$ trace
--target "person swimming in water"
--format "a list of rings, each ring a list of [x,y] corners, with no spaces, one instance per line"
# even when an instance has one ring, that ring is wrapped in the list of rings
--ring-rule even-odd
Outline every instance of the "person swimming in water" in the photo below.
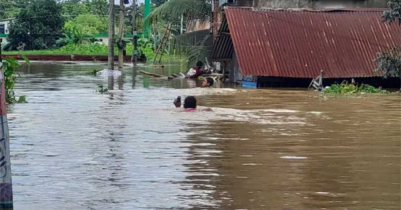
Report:
[[[205,78],[202,82],[202,87],[209,87],[213,86],[214,82],[214,80],[212,78],[209,77]]]
[[[184,101],[184,106],[183,104],[184,110],[182,111],[197,111],[195,110],[204,111],[211,111],[213,110],[209,108],[203,109],[197,109],[197,101],[195,97],[193,96],[187,96]],[[180,108],[181,106],[181,98],[179,95],[176,100],[175,98],[174,104],[176,108]]]
[[[173,104],[174,104],[176,108],[180,108],[181,106],[181,96],[179,96],[174,100]]]
[[[196,109],[197,107],[197,101],[195,97],[193,96],[187,96],[184,101],[184,109]]]

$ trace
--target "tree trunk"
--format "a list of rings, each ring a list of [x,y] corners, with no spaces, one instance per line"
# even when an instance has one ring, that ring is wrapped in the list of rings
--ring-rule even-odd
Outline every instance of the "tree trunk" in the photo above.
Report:
[[[0,64],[2,61],[2,47],[1,46],[2,40],[0,37]]]
[[[109,37],[108,44],[108,69],[110,70],[114,70],[114,0],[109,0],[109,28],[108,39]]]
[[[213,40],[217,37],[218,33],[219,25],[218,25],[219,9],[219,0],[213,0],[214,5],[213,12],[213,21],[212,25],[213,29]]]
[[[133,37],[133,44],[134,48],[131,61],[133,62],[134,66],[136,65],[137,61],[138,54],[137,43],[137,34],[136,17],[136,0],[133,0],[133,4],[132,19]]]
[[[120,0],[120,7],[119,24],[119,41],[118,47],[119,45],[118,63],[118,68],[121,70],[123,67],[124,57],[123,53],[124,49],[123,44],[123,38],[124,32],[123,28],[124,22],[124,0]]]

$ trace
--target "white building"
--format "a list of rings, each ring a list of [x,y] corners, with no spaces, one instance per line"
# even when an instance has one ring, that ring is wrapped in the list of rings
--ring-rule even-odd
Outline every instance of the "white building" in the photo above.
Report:
[[[4,20],[0,20],[0,39],[2,39],[1,47],[2,46],[3,46],[7,44],[8,43],[6,38],[9,33],[10,23],[13,19],[2,19]]]
[[[9,32],[10,24],[11,20],[14,20],[12,19],[2,19],[4,20],[0,20],[0,34],[8,34]]]

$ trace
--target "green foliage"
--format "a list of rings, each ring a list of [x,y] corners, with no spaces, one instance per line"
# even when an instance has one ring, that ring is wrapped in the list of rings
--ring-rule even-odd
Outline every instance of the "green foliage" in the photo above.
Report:
[[[199,19],[203,20],[209,17],[211,9],[211,5],[210,1],[200,0],[171,0],[164,3],[160,6],[153,10],[150,14],[147,19],[152,23],[162,20],[171,21],[175,21],[180,19],[181,15],[185,15],[189,19]]]
[[[108,1],[106,0],[82,0],[84,1],[78,0],[67,0],[65,1],[61,1],[62,9],[62,13],[65,17],[67,21],[71,20],[75,18],[80,15],[89,14],[95,15],[99,17],[100,18],[106,17],[108,14]]]
[[[375,60],[378,64],[378,68],[374,71],[380,71],[384,70],[384,76],[385,78],[390,77],[400,77],[401,79],[401,47],[395,47],[390,50],[391,51],[386,52],[382,52],[378,53],[376,58]]]
[[[186,65],[188,68],[194,65],[198,60],[205,62],[205,58],[211,53],[213,45],[213,41],[212,36],[208,30],[197,31],[173,37],[175,38],[171,42],[173,47],[172,50],[174,54],[183,55],[186,60]]]
[[[30,3],[27,6],[21,9],[20,13],[16,16],[16,20],[12,22],[8,38],[9,44],[7,49],[11,50],[20,49],[26,49],[31,50],[52,48],[56,42],[57,38],[61,35],[61,31],[64,21],[61,15],[62,6],[54,0],[34,0]]]
[[[7,58],[3,60],[4,81],[6,96],[6,102],[9,104],[26,102],[26,100],[25,96],[21,96],[17,99],[14,92],[14,87],[16,82],[19,75],[15,72],[15,68],[19,67],[19,65],[18,61],[13,58]]]
[[[359,86],[353,84],[349,84],[345,82],[344,82],[340,84],[333,84],[329,87],[325,89],[324,90],[323,92],[327,94],[349,94],[368,93],[387,93],[389,92],[380,88],[376,88],[370,85],[362,84]]]
[[[20,5],[18,4],[13,0],[3,0],[1,1],[0,2],[0,20],[3,19],[13,18],[14,17],[19,13],[20,9]]]
[[[79,24],[78,26],[71,24],[66,24],[65,28],[64,26],[65,33],[63,33],[64,37],[65,38],[61,38],[56,42],[58,46],[63,46],[69,44],[87,44],[91,42],[92,41],[90,41],[93,37],[89,35],[85,35],[81,26]]]
[[[66,22],[64,26],[64,30],[66,31],[70,31],[75,29],[78,28],[83,31],[81,32],[84,34],[104,34],[108,33],[108,20],[103,20],[97,16],[92,14],[81,14],[75,18]]]
[[[48,54],[57,55],[108,55],[108,48],[106,45],[97,43],[89,43],[87,44],[68,44],[58,49],[51,50],[31,51],[15,51],[7,52],[4,54],[13,55],[17,55],[21,54],[30,55],[50,55]],[[138,49],[140,56],[144,56],[148,59],[153,58],[154,52],[152,48],[139,46]],[[127,55],[132,55],[133,51],[133,45],[130,43],[126,45],[126,49]],[[114,51],[117,56],[118,50],[115,46]]]
[[[384,12],[382,16],[383,20],[390,23],[395,22],[398,20],[398,23],[401,24],[401,0],[391,0],[388,2],[388,6],[390,10],[384,11]]]
[[[100,70],[95,69],[91,71],[89,71],[84,73],[84,75],[88,75],[97,76],[97,74]]]
[[[80,15],[84,14],[88,14],[90,13],[89,9],[86,4],[73,2],[74,1],[67,1],[62,3],[62,14],[65,18],[67,21],[71,20]]]
[[[90,43],[88,44],[68,44],[65,46],[64,46],[58,50],[55,50],[55,53],[58,54],[68,54],[87,55],[107,55],[108,51],[108,47],[106,45],[95,43]]]
[[[401,87],[401,46],[395,46],[387,52],[381,52],[377,53],[377,56],[375,60],[378,64],[378,67],[374,71],[384,71],[383,78],[392,77],[400,77],[400,89]],[[389,22],[390,24],[397,21],[401,26],[401,0],[391,0],[388,2],[389,10],[385,11],[382,16],[383,20]]]
[[[153,40],[148,38],[142,37],[140,39],[139,37],[137,44],[138,42],[138,50],[140,55],[144,55],[148,60],[153,59],[155,54],[154,49],[154,44]],[[133,46],[128,44],[127,51],[132,52],[133,50]]]
[[[87,7],[90,13],[102,18],[103,17],[107,17],[109,12],[108,0],[84,0],[83,2]]]

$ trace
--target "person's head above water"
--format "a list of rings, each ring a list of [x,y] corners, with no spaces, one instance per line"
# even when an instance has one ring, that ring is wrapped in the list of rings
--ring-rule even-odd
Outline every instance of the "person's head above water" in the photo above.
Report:
[[[202,61],[198,61],[196,64],[196,68],[197,67],[201,68],[203,65]]]
[[[184,101],[184,108],[187,109],[191,109],[189,108],[195,109],[197,106],[197,101],[195,97],[193,96],[187,96]]]
[[[208,77],[204,79],[202,83],[202,87],[210,87],[214,84],[214,80],[212,78]]]

